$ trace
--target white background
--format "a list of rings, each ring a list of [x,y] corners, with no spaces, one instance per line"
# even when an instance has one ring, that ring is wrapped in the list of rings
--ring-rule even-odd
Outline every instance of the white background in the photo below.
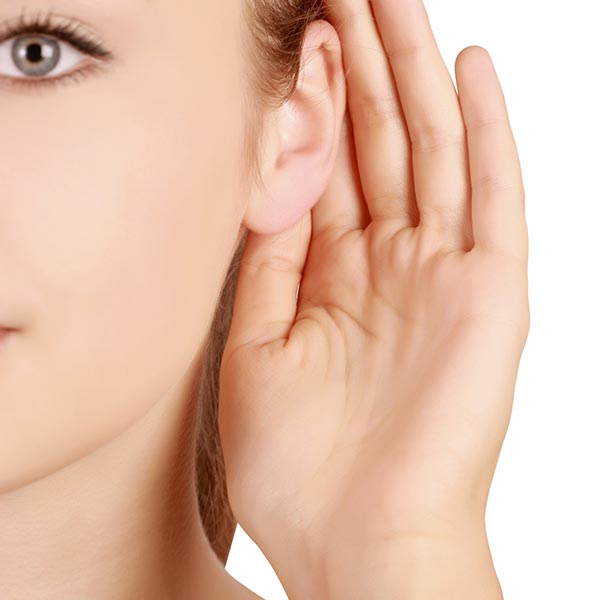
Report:
[[[525,186],[530,245],[529,265],[531,328],[518,375],[512,418],[490,494],[487,515],[488,535],[496,569],[506,600],[600,600],[600,497],[599,374],[600,294],[599,290],[600,172],[600,40],[595,3],[588,0],[553,1],[549,0],[425,0],[425,4],[439,47],[455,83],[454,60],[463,47],[480,44],[490,52],[504,91],[522,165]],[[227,564],[227,571],[266,600],[287,598],[270,564],[239,525]]]

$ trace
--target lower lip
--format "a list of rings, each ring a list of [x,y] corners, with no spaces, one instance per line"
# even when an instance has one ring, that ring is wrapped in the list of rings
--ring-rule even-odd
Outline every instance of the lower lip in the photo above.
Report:
[[[13,330],[9,329],[4,329],[0,328],[0,348],[2,348],[6,343],[8,339],[13,332]]]

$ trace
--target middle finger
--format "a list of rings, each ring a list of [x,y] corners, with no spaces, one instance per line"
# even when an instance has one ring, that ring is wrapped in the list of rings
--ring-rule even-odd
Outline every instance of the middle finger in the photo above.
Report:
[[[458,96],[452,80],[437,46],[422,0],[370,0],[382,40],[393,71],[411,139],[414,183],[421,225],[432,225],[449,239],[452,247],[461,248],[472,241],[468,158],[466,133]]]
[[[395,224],[401,227],[416,226],[419,219],[414,193],[410,142],[391,68],[385,53],[368,0],[329,0],[328,13],[338,33],[342,46],[344,66],[346,70],[348,110],[350,114],[361,186],[371,219],[375,221],[394,219]]]

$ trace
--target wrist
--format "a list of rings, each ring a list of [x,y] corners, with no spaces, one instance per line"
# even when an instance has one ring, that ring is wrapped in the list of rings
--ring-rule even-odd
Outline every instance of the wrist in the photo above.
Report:
[[[502,590],[495,571],[484,524],[464,521],[451,528],[427,531],[423,530],[407,530],[386,539],[364,543],[350,535],[345,539],[328,545],[329,551],[325,559],[310,570],[316,576],[312,592],[296,596],[290,595],[290,600],[307,600],[314,598],[321,600],[349,600],[371,598],[381,600],[440,600],[503,600]]]

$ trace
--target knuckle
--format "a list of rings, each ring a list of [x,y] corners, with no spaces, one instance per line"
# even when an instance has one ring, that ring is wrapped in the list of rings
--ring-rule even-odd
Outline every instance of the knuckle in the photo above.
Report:
[[[242,264],[247,271],[251,271],[255,273],[263,270],[288,273],[288,272],[296,270],[296,267],[292,261],[284,256],[276,255],[272,255],[270,256],[262,257],[258,259],[246,258],[242,260]]]
[[[509,192],[515,193],[524,197],[525,193],[522,184],[518,182],[499,175],[491,174],[485,174],[474,178],[472,185],[472,191],[475,193],[484,193],[489,194]]]
[[[390,97],[378,96],[370,94],[363,94],[355,103],[353,107],[356,119],[360,124],[368,129],[376,128],[383,125],[387,126],[391,124],[402,124],[403,118],[399,102],[395,97]]]
[[[479,116],[473,115],[465,115],[465,121],[469,130],[477,130],[499,126],[497,125],[505,126],[507,122],[505,117],[501,115],[489,115],[487,116],[483,115]]]
[[[410,190],[406,182],[398,182],[392,187],[383,187],[377,191],[378,192],[367,198],[368,203],[375,205],[383,210],[389,207],[395,211],[396,213],[400,203],[405,204],[403,203],[411,197]]]
[[[452,129],[429,125],[424,125],[413,129],[410,134],[412,147],[414,153],[431,153],[449,147],[459,145],[466,145],[466,135],[464,127],[457,129]]]
[[[447,231],[462,229],[464,226],[464,216],[461,208],[456,208],[462,206],[463,201],[462,196],[460,201],[438,202],[432,202],[422,203],[419,207],[419,211],[422,224],[427,227],[432,226],[438,230]]]
[[[385,48],[387,56],[392,60],[403,59],[409,58],[427,51],[428,43],[424,40],[416,38],[409,40],[398,40],[394,43],[388,43]]]

